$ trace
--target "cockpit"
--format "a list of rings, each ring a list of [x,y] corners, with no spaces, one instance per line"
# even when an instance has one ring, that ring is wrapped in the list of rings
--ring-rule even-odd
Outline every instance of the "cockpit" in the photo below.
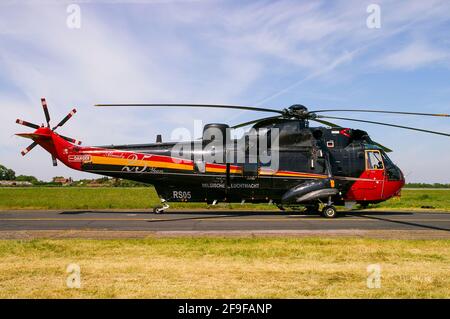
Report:
[[[366,151],[366,169],[371,170],[382,170],[384,169],[384,165],[382,157],[381,151],[377,150],[370,150]]]
[[[383,150],[366,150],[366,170],[385,170],[386,172],[387,179],[393,181],[400,181],[404,179],[403,175],[400,169],[397,167]]]

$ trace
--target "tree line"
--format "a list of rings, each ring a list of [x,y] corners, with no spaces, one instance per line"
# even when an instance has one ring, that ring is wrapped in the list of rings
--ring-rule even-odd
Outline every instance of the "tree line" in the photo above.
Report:
[[[94,179],[83,179],[71,182],[63,185],[70,186],[87,186],[120,187],[138,187],[149,186],[142,183],[120,179],[106,177]],[[34,176],[24,175],[20,175],[16,176],[16,172],[15,171],[0,164],[0,181],[6,181],[29,182],[35,186],[59,186],[63,184],[60,182],[54,182],[59,179],[55,176],[52,181],[48,182],[42,181]]]

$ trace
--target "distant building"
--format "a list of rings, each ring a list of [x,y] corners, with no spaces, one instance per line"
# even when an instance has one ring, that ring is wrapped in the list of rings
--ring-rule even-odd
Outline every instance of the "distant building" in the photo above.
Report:
[[[92,187],[101,187],[108,186],[104,183],[100,183],[99,180],[94,180],[96,179],[92,180],[85,186]]]
[[[60,183],[62,185],[68,185],[72,183],[73,181],[71,177],[67,178],[60,176],[58,176],[53,178],[52,182],[56,183]]]
[[[5,180],[0,180],[0,186],[32,186],[33,184],[31,182],[27,181],[23,181]]]

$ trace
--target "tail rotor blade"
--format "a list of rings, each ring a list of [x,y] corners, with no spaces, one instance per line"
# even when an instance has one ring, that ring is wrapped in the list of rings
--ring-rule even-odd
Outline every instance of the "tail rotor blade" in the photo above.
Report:
[[[52,155],[52,160],[53,166],[57,166],[57,161],[56,157]]]
[[[38,129],[39,127],[38,125],[25,121],[18,119],[16,121],[17,124],[20,124],[31,128]]]
[[[57,128],[62,126],[77,112],[76,109],[74,109],[65,117],[52,129],[53,131],[57,129]]]
[[[48,109],[46,100],[44,99],[46,98],[41,98],[41,102],[44,112],[47,124],[47,127],[50,127],[50,117]]]
[[[67,141],[72,143],[76,145],[81,145],[82,142],[72,138],[61,135],[59,135],[59,136]]]
[[[36,142],[32,142],[34,143],[30,144],[27,148],[22,151],[21,152],[22,156],[24,156],[29,152],[36,146],[39,144]]]

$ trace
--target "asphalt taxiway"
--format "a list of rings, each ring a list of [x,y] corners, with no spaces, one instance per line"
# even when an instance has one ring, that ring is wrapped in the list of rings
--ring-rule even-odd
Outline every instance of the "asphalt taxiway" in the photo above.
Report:
[[[5,238],[1,234],[11,234],[15,232],[46,231],[87,231],[93,233],[97,231],[123,232],[127,233],[136,232],[144,232],[163,234],[219,234],[223,235],[244,234],[292,235],[299,234],[342,234],[352,235],[376,233],[394,237],[398,234],[420,234],[419,238],[450,238],[450,213],[444,213],[383,211],[363,211],[346,213],[335,219],[326,219],[319,216],[284,213],[277,211],[256,212],[252,211],[225,211],[197,210],[169,211],[163,214],[154,214],[149,211],[111,210],[34,210],[30,211],[23,210],[19,211],[0,211],[0,237]]]

